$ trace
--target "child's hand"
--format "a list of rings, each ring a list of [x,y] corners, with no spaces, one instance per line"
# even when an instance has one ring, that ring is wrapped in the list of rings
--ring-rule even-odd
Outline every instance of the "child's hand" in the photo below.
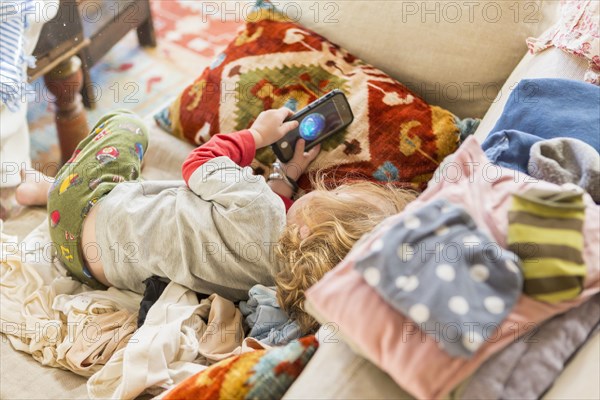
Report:
[[[257,149],[271,145],[283,137],[287,133],[298,126],[298,122],[294,121],[282,122],[288,117],[293,115],[293,111],[287,108],[283,107],[281,108],[264,111],[260,113],[252,125],[250,129],[255,141],[255,146]]]
[[[306,143],[304,139],[299,139],[296,144],[293,157],[290,161],[282,165],[282,167],[289,178],[296,180],[305,172],[309,164],[316,158],[320,151],[321,147],[320,145],[316,145],[307,152],[304,151]]]

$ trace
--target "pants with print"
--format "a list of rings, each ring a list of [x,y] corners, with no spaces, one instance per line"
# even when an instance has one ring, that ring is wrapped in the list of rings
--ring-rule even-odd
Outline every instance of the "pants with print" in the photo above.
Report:
[[[141,163],[148,144],[147,127],[135,114],[128,111],[118,110],[103,116],[85,139],[80,142],[72,156],[56,175],[56,179],[49,192],[48,203],[50,234],[58,258],[74,278],[95,288],[104,288],[89,272],[83,255],[86,249],[82,249],[81,238],[83,223],[91,208],[121,182],[138,180],[140,176]]]

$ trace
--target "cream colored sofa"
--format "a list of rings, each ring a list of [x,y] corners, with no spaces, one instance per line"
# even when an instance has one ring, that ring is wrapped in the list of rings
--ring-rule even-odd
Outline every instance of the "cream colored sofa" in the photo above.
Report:
[[[353,1],[322,2],[316,15],[313,2],[296,2],[301,22],[399,79],[432,103],[443,106],[463,117],[484,117],[476,134],[479,139],[485,138],[500,114],[514,84],[524,78],[551,77],[582,80],[587,66],[586,62],[553,48],[536,56],[526,55],[525,38],[542,32],[556,20],[558,1],[480,1],[467,7],[461,2],[451,2],[463,8],[460,19],[446,1]],[[289,399],[375,399],[410,398],[388,376],[368,361],[355,353],[337,337],[331,342],[322,344],[313,359],[285,396]],[[69,372],[42,367],[27,355],[15,352],[6,341],[2,339],[0,362],[0,399],[79,399],[87,397],[84,379]],[[600,335],[595,335],[574,358],[545,397],[571,399],[600,399],[598,380],[600,374]],[[148,115],[151,138],[143,173],[148,179],[179,179],[180,165],[192,147],[160,131]],[[44,210],[29,209],[19,219],[6,222],[3,231],[23,237],[44,219]],[[503,16],[498,20],[495,10]]]

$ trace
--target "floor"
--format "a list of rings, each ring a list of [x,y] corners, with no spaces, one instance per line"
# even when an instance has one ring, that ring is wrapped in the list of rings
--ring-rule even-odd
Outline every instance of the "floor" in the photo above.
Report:
[[[203,17],[202,2],[186,0],[151,0],[158,45],[156,49],[144,49],[139,47],[135,33],[131,32],[109,52],[105,58],[91,70],[92,81],[99,86],[96,109],[88,111],[88,121],[91,127],[98,118],[108,111],[120,108],[132,110],[143,116],[154,111],[173,97],[199,75],[204,67],[229,43],[242,23],[239,18],[232,15],[222,16],[215,12]],[[31,156],[36,168],[52,176],[56,171],[60,157],[52,112],[53,106],[50,102],[42,80],[34,83],[36,90],[36,99],[29,104],[28,115],[31,139]]]

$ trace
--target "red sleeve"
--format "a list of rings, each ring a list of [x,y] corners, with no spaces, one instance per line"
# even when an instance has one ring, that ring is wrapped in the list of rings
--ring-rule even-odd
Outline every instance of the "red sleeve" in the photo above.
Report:
[[[193,173],[202,165],[208,161],[217,157],[224,156],[228,157],[234,162],[242,167],[249,166],[255,155],[256,148],[253,136],[249,130],[242,131],[230,134],[219,134],[212,137],[209,141],[192,151],[182,166],[182,174],[184,179],[187,184]]]
[[[276,193],[283,201],[285,206],[286,212],[290,210],[289,209],[294,202],[293,200],[280,194]]]

